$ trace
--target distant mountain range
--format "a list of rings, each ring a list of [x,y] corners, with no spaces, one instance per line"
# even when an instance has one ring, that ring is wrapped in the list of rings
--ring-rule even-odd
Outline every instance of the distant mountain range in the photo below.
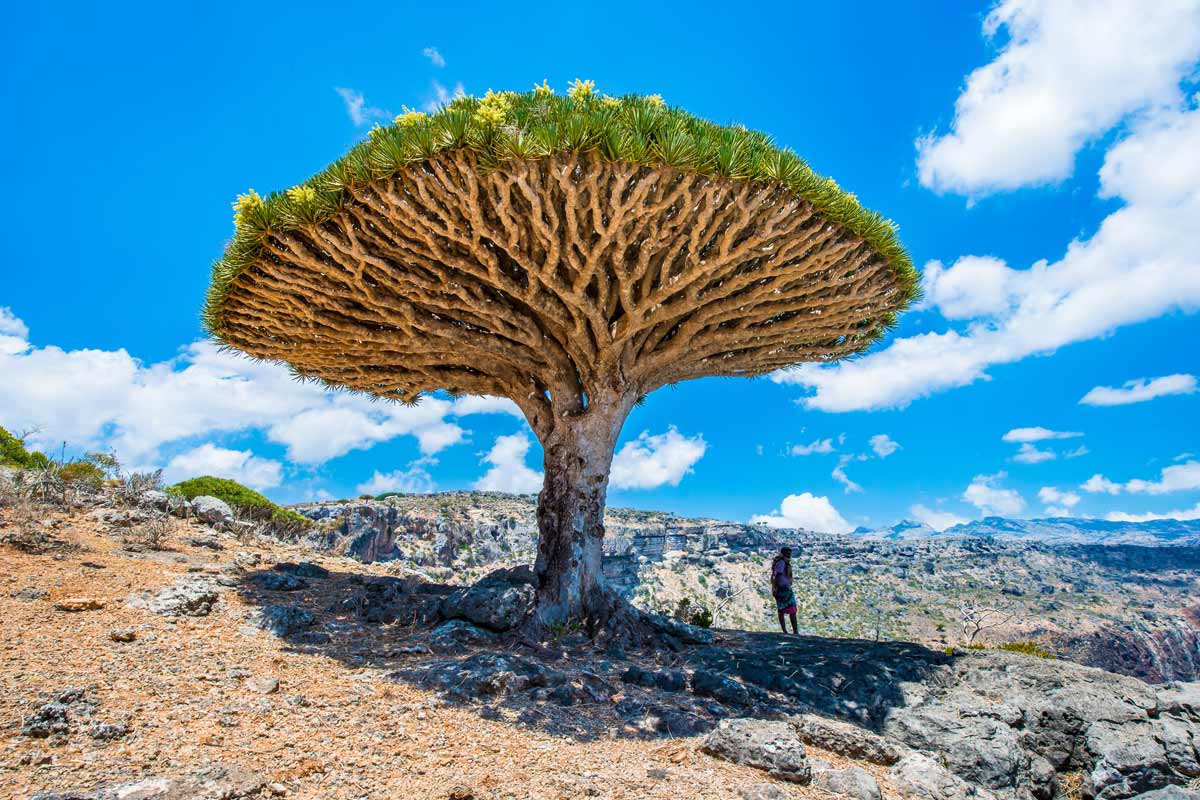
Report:
[[[877,529],[857,528],[854,535],[877,540],[907,540],[961,538],[989,538],[1005,541],[1036,541],[1051,544],[1082,544],[1163,546],[1167,545],[1200,546],[1200,520],[1181,521],[1168,519],[1143,522],[1120,522],[1082,518],[1052,518],[1027,520],[996,517],[986,517],[980,520],[953,526],[939,532],[923,523],[905,519],[892,526]]]

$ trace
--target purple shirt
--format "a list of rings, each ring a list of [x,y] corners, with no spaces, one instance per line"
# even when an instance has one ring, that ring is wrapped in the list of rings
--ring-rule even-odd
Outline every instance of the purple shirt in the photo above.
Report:
[[[776,586],[781,589],[790,587],[791,580],[788,576],[787,571],[787,565],[785,559],[780,559],[773,565],[772,577]]]

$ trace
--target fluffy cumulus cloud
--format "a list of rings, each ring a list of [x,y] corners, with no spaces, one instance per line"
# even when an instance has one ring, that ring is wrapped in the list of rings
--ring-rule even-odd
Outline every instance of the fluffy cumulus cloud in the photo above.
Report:
[[[531,446],[531,442],[528,436],[522,433],[498,436],[492,447],[482,460],[490,466],[483,476],[472,485],[478,490],[530,494],[540,491],[544,475],[526,465],[526,458]]]
[[[197,476],[211,476],[230,479],[254,489],[263,490],[279,486],[282,480],[282,464],[278,461],[258,457],[248,450],[236,450],[218,447],[209,442],[175,456],[167,464],[163,471],[164,480],[169,484]]]
[[[1200,461],[1190,460],[1169,466],[1162,469],[1158,480],[1133,479],[1123,484],[1115,482],[1100,474],[1094,475],[1080,487],[1084,490],[1091,493],[1105,493],[1115,495],[1123,492],[1135,494],[1147,494],[1156,495],[1200,489]]]
[[[413,435],[428,456],[464,439],[465,431],[453,420],[473,414],[500,413],[521,416],[514,403],[494,398],[465,397],[451,400],[431,396],[415,406],[373,402],[361,396],[329,392],[313,384],[295,381],[285,368],[222,352],[210,342],[196,342],[184,348],[176,359],[145,365],[124,350],[64,350],[55,346],[33,347],[23,324],[7,309],[0,309],[0,323],[10,339],[19,341],[0,350],[0,422],[12,430],[37,430],[30,443],[42,448],[64,442],[78,449],[112,448],[130,466],[162,464],[161,448],[198,439],[257,430],[286,449],[288,460],[309,466],[400,436]]]
[[[1114,59],[1116,81],[1103,80],[1111,65],[1087,77],[1093,95],[1116,98],[1114,107],[1142,109],[1107,152],[1100,173],[1100,197],[1121,202],[1090,237],[1071,242],[1058,260],[1044,259],[1020,270],[995,257],[966,255],[949,265],[929,263],[923,281],[927,309],[941,314],[947,329],[894,340],[888,347],[856,360],[825,366],[810,364],[773,374],[774,381],[808,388],[804,406],[828,412],[902,407],[919,398],[989,378],[988,369],[1108,334],[1121,327],[1176,311],[1192,312],[1200,307],[1200,273],[1195,260],[1200,243],[1200,161],[1200,116],[1196,98],[1181,98],[1178,81],[1198,55],[1200,0],[1168,1],[1149,5],[1133,2],[1084,3],[1089,10],[1071,9],[1076,3],[1005,2],[993,15],[1008,22],[1032,16],[1053,18],[1053,28],[1069,38],[1039,36],[1039,51],[1055,51],[1054,59],[999,59],[987,78],[968,81],[970,101],[960,105],[958,126],[942,147],[933,139],[922,153],[927,174],[950,176],[964,142],[975,141],[973,119],[1003,143],[998,152],[1014,154],[1019,164],[1033,163],[1023,180],[1056,173],[1037,166],[1023,152],[1027,144],[1039,153],[1048,147],[1020,125],[1000,124],[1017,110],[1038,122],[1062,128],[1055,141],[1075,142],[1081,134],[1058,113],[1041,114],[1041,94],[976,91],[979,82],[1003,84],[1019,74],[1023,86],[1046,87],[1096,60]],[[1100,135],[1119,123],[1110,113],[1070,114],[1069,118],[1094,118],[1087,128]],[[962,178],[963,186],[984,187],[992,180],[990,170]],[[994,174],[1022,174],[1010,164],[1002,163]],[[1057,90],[1046,95],[1053,107],[1060,106]],[[1084,37],[1087,46],[1075,47],[1074,36]],[[1013,48],[1029,37],[1014,34]],[[935,185],[948,185],[945,177],[933,179]],[[1020,30],[1034,31],[1021,21]]]
[[[1190,374],[1175,374],[1152,379],[1137,379],[1128,381],[1120,387],[1097,386],[1090,390],[1079,402],[1086,405],[1099,406],[1115,406],[1145,402],[1162,396],[1194,394],[1197,390],[1197,378]]]
[[[910,509],[910,514],[918,521],[923,523],[940,532],[956,525],[964,524],[970,520],[948,511],[932,509],[922,504],[915,504]]]
[[[833,452],[834,447],[831,439],[827,438],[814,441],[807,445],[793,445],[788,448],[789,454],[795,456],[805,456],[813,454],[827,454]]]
[[[652,435],[647,431],[642,432],[636,440],[628,442],[617,451],[613,460],[610,485],[619,489],[648,489],[666,485],[677,486],[706,452],[707,445],[702,436],[685,437],[672,426],[664,434]]]
[[[1194,506],[1188,509],[1175,510],[1162,513],[1152,513],[1134,514],[1117,511],[1111,512],[1106,515],[1106,519],[1111,521],[1128,522],[1143,522],[1168,519],[1185,521],[1200,519],[1200,501]]]
[[[436,483],[427,468],[437,464],[436,459],[425,457],[410,463],[405,469],[400,469],[385,473],[376,470],[370,479],[358,485],[356,489],[357,493],[376,495],[388,492],[398,492],[408,494],[420,494],[432,492],[436,489]]]
[[[1035,445],[1031,443],[1024,443],[1019,448],[1017,454],[1013,456],[1013,461],[1025,464],[1035,464],[1054,459],[1058,456],[1054,451],[1040,449]]]
[[[1061,181],[1072,174],[1077,151],[1131,115],[1179,103],[1179,84],[1200,54],[1200,4],[1192,0],[1159,0],[1151,4],[1136,0],[1004,0],[984,19],[984,33],[990,38],[1006,33],[1006,40],[995,60],[971,73],[957,101],[950,133],[924,136],[917,142],[920,183],[935,190],[975,196],[1030,185]]]
[[[1006,473],[1002,472],[992,475],[976,475],[963,494],[963,499],[975,506],[985,515],[1004,516],[1012,517],[1021,513],[1025,506],[1024,501],[1016,490],[999,487],[997,483],[1007,477]]]
[[[805,493],[785,496],[778,510],[771,514],[754,516],[750,522],[777,528],[799,528],[816,532],[833,533],[847,533],[853,529],[826,497]]]
[[[1076,492],[1064,491],[1052,486],[1044,486],[1039,490],[1038,497],[1041,502],[1046,505],[1046,515],[1053,517],[1065,517],[1070,516],[1074,507],[1080,502],[1081,498]]]
[[[889,434],[879,434],[871,437],[869,443],[872,449],[879,458],[885,458],[902,448],[899,444],[890,438]]]

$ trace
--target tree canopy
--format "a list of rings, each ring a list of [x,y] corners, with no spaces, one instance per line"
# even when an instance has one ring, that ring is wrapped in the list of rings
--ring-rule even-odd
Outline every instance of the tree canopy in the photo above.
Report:
[[[306,183],[263,197],[250,190],[236,202],[236,236],[215,267],[203,319],[215,338],[257,357],[288,362],[300,376],[408,402],[432,390],[506,395],[531,410],[518,394],[548,395],[582,407],[602,376],[615,376],[641,395],[661,385],[704,375],[752,375],[806,361],[828,361],[862,351],[886,331],[919,291],[916,273],[891,223],[761,133],[704,121],[651,96],[608,97],[597,93],[590,82],[576,81],[565,97],[547,88],[458,98],[432,115],[407,110]]]

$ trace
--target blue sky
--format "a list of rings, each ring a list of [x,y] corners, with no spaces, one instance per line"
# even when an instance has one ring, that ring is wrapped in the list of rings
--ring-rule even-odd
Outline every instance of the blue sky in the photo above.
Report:
[[[1200,2],[1009,3],[795,4],[734,15],[724,6],[578,5],[533,17],[478,8],[343,3],[336,15],[316,6],[171,9],[28,4],[10,11],[2,31],[4,215],[8,223],[0,297],[0,423],[52,449],[115,448],[129,466],[228,474],[286,502],[387,489],[536,488],[541,454],[524,424],[506,404],[432,401],[413,412],[292,385],[273,368],[224,357],[204,342],[198,316],[213,261],[232,232],[230,203],[239,192],[281,190],[308,177],[364,136],[372,122],[452,96],[590,78],[606,93],[655,93],[697,115],[765,131],[899,224],[902,239],[925,274],[926,301],[871,353],[849,364],[750,380],[702,380],[653,394],[626,423],[609,503],[836,530],[919,517],[938,527],[987,514],[1200,517],[1200,352],[1200,113],[1197,109]]]

